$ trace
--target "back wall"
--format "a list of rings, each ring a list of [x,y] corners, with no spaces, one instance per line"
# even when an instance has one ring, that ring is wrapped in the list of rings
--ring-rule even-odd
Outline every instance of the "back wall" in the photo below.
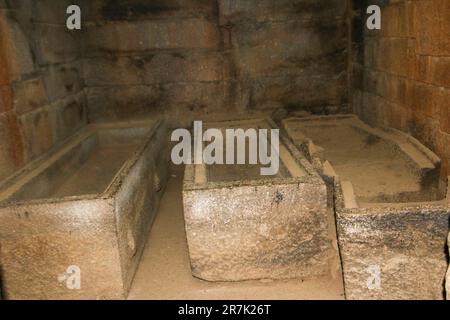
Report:
[[[81,2],[85,21],[84,38],[84,73],[90,122],[163,115],[177,122],[188,123],[193,117],[214,112],[241,112],[251,110],[272,110],[283,108],[307,109],[315,113],[348,112],[348,43],[347,0],[166,0],[156,1],[134,0],[96,0]]]

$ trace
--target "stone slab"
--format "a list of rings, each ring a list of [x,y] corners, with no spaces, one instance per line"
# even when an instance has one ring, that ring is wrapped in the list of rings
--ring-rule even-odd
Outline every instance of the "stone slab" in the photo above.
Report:
[[[239,281],[253,279],[313,278],[325,275],[329,270],[329,253],[331,242],[328,232],[326,186],[310,165],[287,140],[282,139],[281,148],[285,148],[286,156],[281,156],[281,161],[289,173],[281,173],[273,178],[249,177],[239,180],[237,175],[234,179],[209,179],[212,168],[199,168],[194,165],[188,165],[186,169],[183,193],[184,213],[192,272],[195,277],[211,281]],[[210,128],[224,128],[229,126],[240,128],[260,127],[262,123],[254,120],[254,123],[225,122],[213,124]],[[298,170],[291,170],[294,165]],[[229,169],[235,173],[240,171]]]
[[[168,156],[166,139],[167,131],[164,122],[147,121],[136,123],[91,125],[66,143],[63,147],[39,160],[33,162],[13,178],[4,182],[1,187],[0,198],[0,261],[2,269],[2,288],[5,299],[122,299],[126,297],[167,180]],[[89,150],[121,150],[137,142],[132,150],[119,166],[119,170],[108,173],[108,179],[96,175],[116,160],[112,158],[106,163],[92,163]],[[66,273],[74,266],[80,269],[80,287],[74,289],[67,285],[71,275]],[[100,192],[89,190],[94,184],[99,184]],[[93,164],[86,168],[86,163]]]

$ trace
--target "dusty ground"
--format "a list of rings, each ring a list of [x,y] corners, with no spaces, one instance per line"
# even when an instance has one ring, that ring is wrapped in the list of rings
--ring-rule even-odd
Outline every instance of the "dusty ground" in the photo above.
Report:
[[[331,279],[326,278],[309,281],[294,280],[282,281],[253,281],[234,283],[212,283],[200,280],[191,276],[184,226],[183,216],[182,199],[181,195],[183,172],[182,168],[176,168],[173,172],[166,191],[161,203],[159,212],[149,236],[143,256],[128,299],[343,299],[342,278]]]

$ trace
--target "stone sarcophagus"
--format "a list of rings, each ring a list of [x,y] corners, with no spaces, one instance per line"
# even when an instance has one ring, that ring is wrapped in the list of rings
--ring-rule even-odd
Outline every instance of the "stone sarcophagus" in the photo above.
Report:
[[[275,175],[267,176],[261,175],[261,163],[254,164],[218,165],[193,164],[186,166],[183,193],[185,225],[193,276],[210,281],[234,281],[258,279],[311,278],[326,275],[329,270],[330,246],[329,223],[327,219],[327,196],[325,184],[307,161],[289,141],[281,137],[278,153],[279,160],[279,171]],[[259,120],[212,122],[207,124],[208,128],[255,130],[269,130],[275,127],[271,120]]]
[[[444,281],[447,266],[446,241],[449,230],[450,198],[447,194],[447,181],[442,181],[439,175],[440,161],[438,157],[412,137],[393,129],[369,127],[354,116],[337,116],[293,118],[283,120],[283,129],[306,155],[326,180],[333,193],[340,253],[342,261],[346,295],[347,299],[443,299]]]
[[[123,123],[91,125],[67,141],[64,146],[33,163],[3,184],[0,190],[0,252],[2,291],[5,299],[121,299],[126,297],[137,266],[167,178],[168,159],[166,126],[163,122],[143,121]]]

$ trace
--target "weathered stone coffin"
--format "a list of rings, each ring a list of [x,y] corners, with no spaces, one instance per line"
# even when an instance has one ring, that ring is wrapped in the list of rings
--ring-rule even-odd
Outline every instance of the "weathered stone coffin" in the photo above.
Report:
[[[280,148],[280,172],[275,176],[260,176],[260,165],[186,165],[183,195],[185,225],[193,276],[210,281],[235,281],[255,279],[311,278],[325,275],[329,272],[330,240],[327,217],[327,197],[325,184],[307,161],[289,141],[281,137]],[[251,120],[208,123],[208,128],[256,128],[272,128],[276,125],[269,120]]]
[[[445,273],[447,268],[446,243],[449,230],[450,196],[446,195],[447,183],[439,179],[440,159],[412,137],[393,129],[369,127],[353,116],[342,116],[293,118],[283,120],[283,128],[329,183],[334,194],[336,219],[340,252],[342,261],[346,295],[347,299],[443,299]]]
[[[126,297],[144,246],[146,238],[167,179],[168,153],[166,149],[167,130],[164,122],[141,122],[91,125],[70,139],[62,147],[30,165],[16,176],[3,183],[0,193],[0,243],[1,277],[4,297],[8,299],[120,299]]]

